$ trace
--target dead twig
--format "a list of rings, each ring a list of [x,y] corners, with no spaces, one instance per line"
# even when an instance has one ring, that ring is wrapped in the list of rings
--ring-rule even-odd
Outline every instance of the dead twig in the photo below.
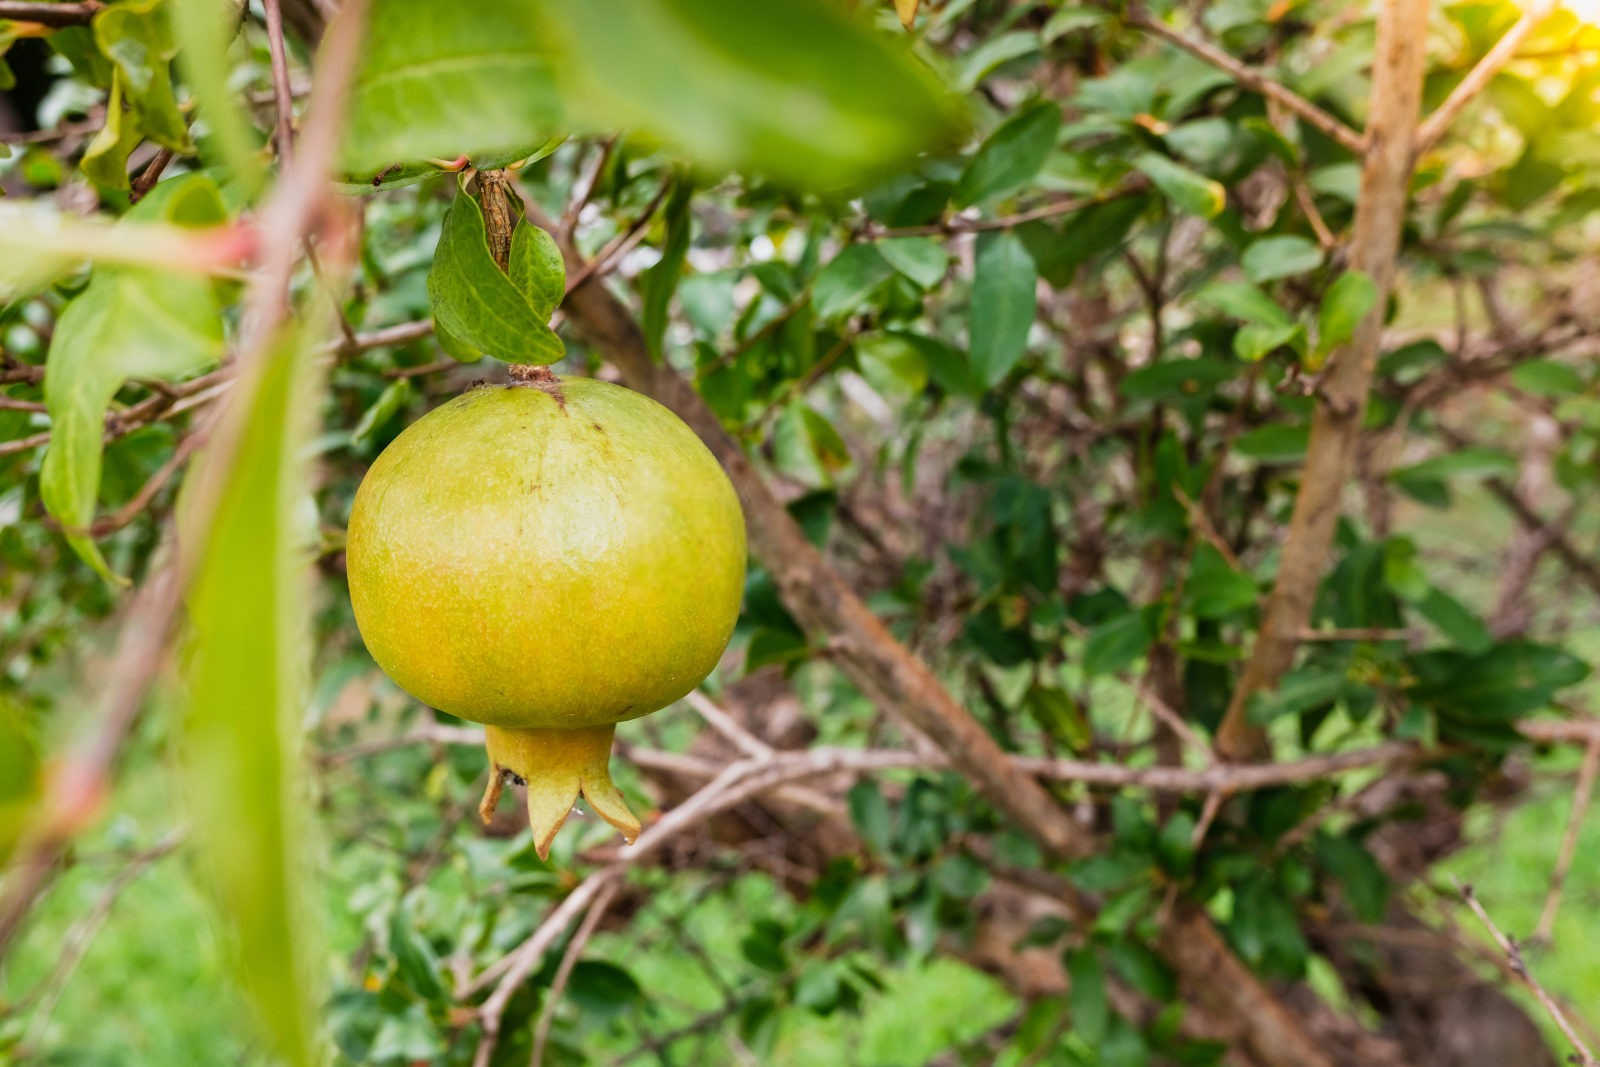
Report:
[[[593,901],[568,945],[544,999],[535,1031],[533,1050],[529,1062],[531,1067],[542,1067],[548,1036],[554,1021],[555,1012],[574,968],[594,931],[619,889],[617,882],[610,881]]]
[[[1549,943],[1552,937],[1555,919],[1559,910],[1565,882],[1574,857],[1581,828],[1590,803],[1597,774],[1600,770],[1600,736],[1590,737],[1586,747],[1573,797],[1571,811],[1545,901],[1531,940]]]
[[[1582,1067],[1597,1067],[1595,1056],[1578,1034],[1558,1004],[1529,971],[1518,943],[1499,929],[1477,898],[1471,886],[1452,879],[1459,894],[1505,955],[1512,974],[1530,990],[1565,1036],[1576,1052],[1574,1061]]]

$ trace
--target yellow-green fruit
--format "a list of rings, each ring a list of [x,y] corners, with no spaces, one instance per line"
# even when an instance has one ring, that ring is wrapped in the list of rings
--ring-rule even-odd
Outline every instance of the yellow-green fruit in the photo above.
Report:
[[[595,810],[632,838],[640,827],[609,780],[607,765],[614,724],[655,711],[687,694],[718,663],[736,621],[745,572],[745,527],[736,495],[717,461],[685,423],[653,400],[607,382],[544,376],[531,383],[474,388],[405,429],[374,462],[356,494],[348,529],[347,571],[357,623],[368,649],[388,675],[419,700],[456,716],[484,723],[495,772],[486,804],[492,807],[502,771],[525,779],[538,848],[543,853],[581,790]]]

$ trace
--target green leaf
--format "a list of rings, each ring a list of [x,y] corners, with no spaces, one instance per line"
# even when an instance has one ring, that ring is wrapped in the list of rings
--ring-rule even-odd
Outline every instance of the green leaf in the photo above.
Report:
[[[1565,397],[1583,392],[1587,384],[1581,374],[1568,364],[1549,359],[1539,359],[1521,364],[1511,372],[1510,379],[1513,385],[1526,392],[1545,397]]]
[[[569,989],[574,1001],[584,1013],[604,1019],[638,1004],[642,998],[643,991],[637,980],[626,970],[612,963],[600,960],[580,960],[573,969]]]
[[[1036,270],[1032,259],[1018,237],[1009,230],[982,234],[978,241],[968,321],[972,364],[983,384],[991,388],[1005,377],[1022,358],[1036,311]]]
[[[1357,918],[1368,923],[1382,922],[1386,911],[1389,891],[1389,880],[1369,851],[1356,841],[1324,831],[1319,831],[1314,841],[1314,850],[1317,862],[1328,870],[1341,883],[1346,898]]]
[[[549,314],[541,314],[530,301],[530,294],[543,302],[542,287],[524,290],[496,264],[487,246],[482,210],[470,194],[459,192],[445,216],[433,264],[426,283],[434,320],[441,331],[467,351],[447,350],[457,359],[475,352],[513,363],[546,364],[559,360],[565,351],[561,340],[547,325]],[[531,285],[532,271],[525,263],[517,268],[525,284]],[[518,229],[531,224],[520,222]]]
[[[148,270],[97,268],[88,286],[61,311],[51,342],[43,387],[53,430],[40,470],[40,493],[46,508],[64,527],[72,549],[106,579],[116,581],[87,530],[93,520],[100,481],[105,418],[114,395],[130,377],[175,379],[210,368],[222,357],[222,311],[210,281],[201,277]],[[225,213],[217,185],[205,175],[192,175],[162,184],[126,215],[133,222],[165,221],[188,226],[222,221]]]
[[[409,379],[402,378],[390,383],[363,413],[350,433],[350,441],[354,444],[366,443],[377,430],[381,428],[410,402],[414,392]]]
[[[8,697],[0,695],[0,864],[7,860],[34,820],[34,807],[42,791],[43,777],[37,737],[22,709]]]
[[[954,853],[939,861],[930,873],[932,881],[945,896],[961,900],[968,900],[978,895],[988,884],[987,870],[976,860],[964,853]]]
[[[874,780],[864,778],[855,783],[848,792],[847,801],[852,821],[863,840],[879,855],[887,855],[892,851],[893,817],[888,804]]]
[[[187,85],[194,96],[197,111],[212,134],[200,146],[208,153],[214,149],[243,195],[253,195],[265,180],[266,166],[259,151],[260,141],[229,85],[230,66],[227,46],[236,26],[234,10],[209,0],[168,0],[172,30],[179,47],[178,61]]]
[[[1412,698],[1437,708],[1444,726],[1452,720],[1468,719],[1494,723],[1509,721],[1546,705],[1557,690],[1581,681],[1589,675],[1589,666],[1581,659],[1561,648],[1529,642],[1511,642],[1495,645],[1481,655],[1451,648],[1411,656],[1408,662],[1415,679],[1409,690]]]
[[[1313,270],[1322,263],[1322,252],[1315,243],[1305,238],[1289,235],[1278,235],[1258,239],[1247,248],[1241,258],[1241,265],[1249,278],[1259,284]]]
[[[1318,339],[1316,349],[1317,355],[1324,355],[1351,339],[1359,325],[1377,302],[1377,287],[1370,277],[1362,271],[1352,270],[1344,273],[1330,286],[1324,296],[1319,313]]]
[[[1287,345],[1298,349],[1304,347],[1304,328],[1297,323],[1276,326],[1255,322],[1248,322],[1234,334],[1233,347],[1236,356],[1246,362],[1258,362],[1277,348]]]
[[[781,470],[807,485],[814,487],[827,487],[833,484],[836,476],[850,466],[850,455],[842,438],[828,420],[798,399],[785,408],[773,428],[772,443],[775,464]]]
[[[1352,685],[1342,665],[1309,664],[1287,673],[1273,691],[1257,694],[1252,701],[1249,716],[1253,722],[1265,723],[1284,715],[1297,714],[1330,704],[1342,697]]]
[[[1309,427],[1280,424],[1273,424],[1257,428],[1242,435],[1234,441],[1233,449],[1236,453],[1268,463],[1297,463],[1303,458],[1308,446]]]
[[[1062,119],[1059,105],[1049,100],[1039,100],[1018,110],[987,138],[968,164],[956,186],[955,203],[963,207],[1018,189],[1037,175],[1054,147]]]
[[[1164,963],[1148,948],[1137,942],[1120,937],[1108,945],[1106,951],[1112,965],[1127,983],[1159,1004],[1168,1003],[1176,993],[1175,979]]]
[[[435,1062],[449,1049],[444,1036],[428,1014],[426,1006],[420,1003],[413,1003],[406,1006],[404,1011],[397,1014],[385,1014],[366,1058],[369,1062],[380,1063],[400,1061],[406,1063]]]
[[[307,485],[300,459],[309,424],[316,350],[307,336],[289,335],[248,375],[235,384],[229,401],[244,418],[234,457],[203,453],[190,476],[189,490],[221,489],[207,529],[195,529],[195,515],[186,516],[186,540],[203,550],[187,599],[190,630],[185,665],[184,767],[200,854],[237,958],[236,973],[255,1006],[261,1034],[280,1057],[297,1067],[319,1063],[315,1017],[322,957],[310,924],[314,912],[302,895],[310,868],[298,845],[304,838],[296,762],[310,619],[302,580],[309,562],[293,545],[293,509]]]
[[[1035,262],[1041,276],[1059,288],[1070,285],[1079,266],[1093,258],[1114,254],[1122,247],[1129,231],[1148,205],[1151,197],[1133,195],[1097,202],[1069,215],[1057,228],[1040,221],[1026,224],[1016,230]]]
[[[537,27],[530,2],[500,3],[490,0],[375,0],[352,89],[349,123],[340,144],[339,167],[347,173],[369,179],[391,165],[433,158],[519,159],[550,138],[561,124],[561,111],[547,61],[548,42]]]
[[[1105,1034],[1110,1015],[1109,1003],[1103,970],[1098,956],[1092,949],[1084,948],[1069,953],[1066,962],[1070,985],[1068,992],[1070,1016],[1074,1032],[1091,1046],[1097,1045]]]
[[[548,319],[565,297],[565,263],[554,238],[540,227],[524,222],[515,227],[510,251],[507,274],[515,287],[522,293],[535,314]]]
[[[1226,191],[1220,184],[1189,169],[1158,153],[1145,152],[1133,159],[1133,165],[1147,176],[1178,209],[1208,219],[1217,216],[1226,204]]]
[[[1082,666],[1085,673],[1090,676],[1118,672],[1130,666],[1149,649],[1154,640],[1155,630],[1152,614],[1145,610],[1132,610],[1094,626],[1089,632],[1085,643]]]
[[[1190,610],[1199,618],[1222,618],[1251,606],[1256,602],[1257,592],[1254,581],[1231,567],[1216,548],[1209,544],[1201,544],[1195,551],[1183,597]]]
[[[1237,280],[1212,283],[1194,293],[1193,299],[1196,303],[1214,308],[1225,315],[1251,323],[1275,327],[1294,326],[1294,319],[1262,290],[1250,282]]]
[[[884,259],[895,269],[923,289],[931,289],[942,281],[949,265],[949,255],[941,242],[928,237],[902,237],[879,240],[875,246]]]
[[[1493,643],[1493,637],[1481,619],[1458,600],[1434,586],[1416,605],[1417,610],[1432,623],[1455,645],[1469,652],[1486,652]]]
[[[990,74],[1008,62],[1036,52],[1040,49],[1040,38],[1038,34],[1030,31],[1013,31],[986,39],[964,57],[955,78],[957,88],[964,93],[969,92]]]
[[[112,85],[107,97],[105,124],[85,149],[80,164],[83,173],[98,185],[108,189],[129,190],[130,184],[127,169],[129,155],[142,139],[136,124],[125,114],[123,103],[123,77],[119,71],[113,75]]]
[[[410,924],[408,910],[403,905],[395,907],[391,913],[388,935],[389,952],[396,962],[397,975],[414,994],[426,1001],[441,1000],[449,995],[441,977],[439,961],[428,941]]]
[[[666,237],[660,260],[646,272],[640,283],[643,303],[641,327],[652,355],[660,360],[671,298],[679,284],[690,243],[692,215],[690,209],[693,188],[690,182],[681,180],[676,183],[666,211]]]
[[[114,65],[122,77],[123,94],[137,112],[143,133],[164,146],[180,151],[190,150],[187,125],[178,106],[171,77],[170,62],[178,52],[161,0],[122,0],[98,12],[91,21],[94,38],[100,50]]]
[[[1086,751],[1092,741],[1092,730],[1085,712],[1067,692],[1056,686],[1042,684],[1035,682],[1025,694],[1024,702],[1030,714],[1038,725],[1052,740],[1074,752]]]
[[[1462,476],[1513,476],[1518,468],[1515,458],[1502,450],[1485,446],[1467,446],[1390,472],[1391,480],[1408,482]]]
[[[881,34],[840,5],[821,0],[754,5],[738,0],[547,0],[539,6],[563,101],[577,122],[594,130],[637,129],[710,170],[753,170],[798,184],[827,189],[857,185],[893,170],[920,153],[951,142],[960,125],[952,102],[900,35]]]
[[[862,307],[877,288],[892,276],[893,268],[874,245],[849,245],[819,271],[812,284],[812,304],[818,319],[825,322],[838,321]]]
[[[893,396],[919,393],[925,386],[928,378],[927,362],[922,350],[911,336],[890,332],[864,335],[855,342],[856,358],[863,377],[878,390]]]

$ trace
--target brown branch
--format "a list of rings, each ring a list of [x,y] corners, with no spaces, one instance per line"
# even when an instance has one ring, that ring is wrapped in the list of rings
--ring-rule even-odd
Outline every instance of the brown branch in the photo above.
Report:
[[[557,1007],[576,964],[598,924],[618,891],[618,884],[613,880],[607,884],[590,906],[564,953],[544,1000],[536,1027],[533,1049],[528,1067],[542,1067],[545,1050]]]
[[[1439,106],[1423,120],[1416,133],[1414,152],[1420,155],[1438,141],[1471,100],[1484,90],[1497,73],[1512,59],[1523,41],[1555,8],[1557,0],[1535,0],[1525,8],[1521,16],[1477,63]]]
[[[1127,16],[1127,22],[1222,70],[1243,86],[1253,90],[1301,118],[1359,157],[1366,151],[1366,138],[1334,116],[1265,74],[1241,63],[1222,50],[1207,42],[1188,37],[1143,11],[1134,11]]]
[[[952,216],[933,223],[892,228],[869,222],[860,226],[857,231],[859,238],[867,240],[920,236],[941,236],[1008,229],[1028,223],[1069,214],[1090,206],[1128,196],[1147,187],[1147,181],[1136,177],[1109,193],[1095,196],[1073,197],[1046,204],[1014,214],[987,219],[963,215]]]
[[[1251,657],[1237,684],[1217,735],[1217,747],[1229,759],[1258,759],[1266,750],[1265,733],[1248,719],[1249,700],[1258,692],[1272,689],[1291,664],[1324,569],[1359,438],[1381,338],[1383,310],[1392,286],[1412,162],[1411,145],[1420,103],[1429,3],[1425,0],[1400,0],[1380,6],[1377,51],[1361,187],[1350,250],[1351,266],[1371,276],[1379,296],[1350,343],[1333,354],[1321,379],[1307,454],[1277,577]]]
[[[570,266],[565,290],[569,294],[592,277],[599,277],[609,273],[616,263],[642,240],[650,222],[674,184],[671,177],[663,181],[653,198],[626,229],[610,241],[589,262],[579,264],[574,272]],[[534,218],[531,200],[524,196],[525,204],[529,205],[529,217]],[[539,223],[542,228],[550,229],[551,224],[547,221]]]
[[[138,176],[133,179],[130,185],[130,203],[137,203],[156,185],[166,168],[177,155],[171,148],[161,148],[148,162]]]
[[[29,0],[0,0],[0,19],[37,24],[57,28],[88,24],[106,5],[98,0],[80,0],[76,2],[33,2]]]
[[[1574,857],[1580,831],[1590,803],[1597,774],[1600,770],[1600,735],[1591,738],[1586,745],[1573,798],[1571,811],[1545,901],[1532,938],[1536,941],[1549,942],[1553,933],[1554,923],[1560,906],[1564,885]]]
[[[559,223],[561,237],[570,238],[576,228],[580,216],[593,197],[606,166],[619,138],[614,136],[605,141],[596,155],[587,174],[576,183],[574,194]]]
[[[280,165],[286,167],[290,164],[292,156],[293,120],[293,99],[289,74],[280,0],[263,0],[276,112],[276,131],[277,149]]]
[[[1490,934],[1505,956],[1513,975],[1531,991],[1577,1052],[1574,1061],[1582,1067],[1599,1067],[1593,1053],[1579,1036],[1566,1016],[1554,999],[1533,976],[1527,967],[1518,943],[1501,931],[1483,907],[1470,885],[1463,885],[1456,880],[1456,887],[1461,897]]]

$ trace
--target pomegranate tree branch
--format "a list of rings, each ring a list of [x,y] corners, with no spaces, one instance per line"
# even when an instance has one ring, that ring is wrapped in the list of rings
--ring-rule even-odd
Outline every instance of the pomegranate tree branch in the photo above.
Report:
[[[1416,133],[1414,152],[1419,155],[1431,147],[1440,139],[1470,101],[1486,88],[1495,75],[1515,56],[1517,50],[1533,29],[1549,15],[1556,5],[1556,0],[1535,0],[1526,6],[1521,16],[1474,66],[1438,107],[1423,120]]]
[[[1189,37],[1142,10],[1136,10],[1127,16],[1127,22],[1220,69],[1239,84],[1264,96],[1271,102],[1298,116],[1359,157],[1366,151],[1366,139],[1339,119],[1265,74],[1238,61],[1226,52],[1207,42]]]
[[[37,24],[57,28],[88,24],[97,13],[107,6],[99,0],[81,0],[77,2],[33,2],[29,0],[0,0],[0,19]]]
[[[263,0],[276,110],[276,144],[280,165],[286,166],[291,162],[293,127],[293,96],[290,82],[280,0]]]
[[[618,891],[619,887],[617,881],[609,881],[593,901],[564,953],[544,1000],[535,1030],[534,1044],[528,1067],[542,1067],[545,1050],[557,1007],[583,950]]]
[[[1456,887],[1463,900],[1486,929],[1504,954],[1512,974],[1532,992],[1575,1050],[1572,1061],[1582,1067],[1600,1067],[1600,1063],[1576,1031],[1557,1002],[1543,987],[1528,969],[1519,944],[1499,929],[1482,905],[1470,885],[1463,885],[1457,881]]]
[[[1230,761],[1260,758],[1265,752],[1265,735],[1247,716],[1253,695],[1273,688],[1292,663],[1300,633],[1307,625],[1316,589],[1325,568],[1340,507],[1358,443],[1380,345],[1384,310],[1393,281],[1413,156],[1413,139],[1419,111],[1427,34],[1429,0],[1398,0],[1380,6],[1376,55],[1361,184],[1350,248],[1350,266],[1370,276],[1379,295],[1351,341],[1332,355],[1320,383],[1307,454],[1277,576],[1252,653],[1231,698],[1216,738],[1219,752]]]
[[[1600,770],[1600,736],[1594,736],[1586,745],[1573,798],[1571,811],[1545,901],[1532,938],[1536,941],[1548,942],[1552,937],[1555,919],[1559,909],[1566,878],[1574,858],[1579,834],[1590,803],[1597,774]]]

